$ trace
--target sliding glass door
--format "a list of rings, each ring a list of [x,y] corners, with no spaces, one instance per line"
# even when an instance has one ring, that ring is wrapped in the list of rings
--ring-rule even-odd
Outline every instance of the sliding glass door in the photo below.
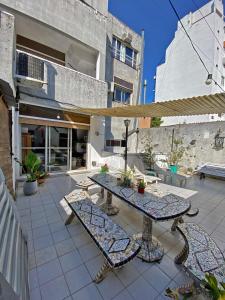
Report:
[[[49,172],[60,172],[69,170],[69,130],[68,128],[56,127],[48,127],[48,166]]]
[[[21,151],[22,161],[24,161],[29,151],[33,151],[38,155],[42,162],[42,166],[46,171],[51,172],[65,172],[65,171],[82,169],[86,168],[87,162],[87,150],[88,134],[88,130],[78,129],[73,129],[53,126],[37,125],[24,124],[21,126],[22,136],[21,135],[22,143],[22,147]]]

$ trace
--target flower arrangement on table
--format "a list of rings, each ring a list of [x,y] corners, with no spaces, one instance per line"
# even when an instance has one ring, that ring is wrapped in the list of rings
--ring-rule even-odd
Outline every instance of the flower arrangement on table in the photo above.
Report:
[[[121,171],[121,177],[120,181],[122,186],[128,187],[132,187],[133,186],[134,172],[132,170],[129,170],[125,171]]]
[[[138,186],[138,193],[144,194],[145,190],[146,184],[143,179],[139,181]]]
[[[109,172],[109,168],[107,164],[105,163],[102,167],[101,165],[100,173],[105,173]]]

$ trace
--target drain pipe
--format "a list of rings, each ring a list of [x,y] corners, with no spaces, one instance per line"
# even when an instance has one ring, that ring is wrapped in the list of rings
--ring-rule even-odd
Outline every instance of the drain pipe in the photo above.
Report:
[[[139,72],[139,76],[137,92],[137,96],[136,105],[141,104],[142,94],[142,87],[143,75],[144,57],[144,29],[142,29],[141,34],[141,46],[140,57]],[[134,124],[133,128],[136,129],[138,128],[138,121],[135,117]],[[137,153],[138,145],[138,135],[137,133],[136,147],[136,151]]]

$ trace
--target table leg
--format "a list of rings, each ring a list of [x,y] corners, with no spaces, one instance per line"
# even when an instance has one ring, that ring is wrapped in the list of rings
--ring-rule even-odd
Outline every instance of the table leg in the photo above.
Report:
[[[141,249],[138,255],[138,257],[147,262],[152,262],[161,260],[164,254],[164,250],[161,245],[159,241],[152,235],[152,221],[149,217],[145,216],[143,218],[143,230],[142,234],[140,234],[134,235],[134,238],[140,243],[141,247]]]
[[[114,215],[118,214],[119,210],[119,208],[113,205],[112,202],[112,192],[111,194],[108,190],[107,193],[106,202],[102,204],[101,209],[108,215]]]

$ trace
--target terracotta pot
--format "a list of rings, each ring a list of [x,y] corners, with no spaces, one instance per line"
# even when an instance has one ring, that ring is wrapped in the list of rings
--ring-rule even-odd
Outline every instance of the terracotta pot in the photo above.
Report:
[[[138,193],[143,194],[144,194],[145,190],[145,188],[139,188],[138,186]]]
[[[45,182],[45,178],[41,178],[37,179],[39,185],[44,183]]]

